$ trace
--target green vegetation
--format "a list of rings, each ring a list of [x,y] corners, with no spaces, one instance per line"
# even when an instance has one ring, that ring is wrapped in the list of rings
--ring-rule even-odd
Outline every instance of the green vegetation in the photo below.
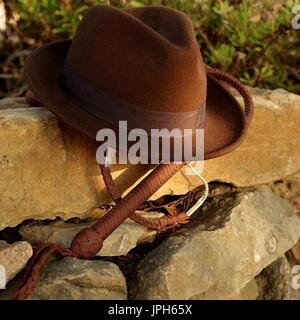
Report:
[[[270,88],[280,87],[300,94],[300,30],[293,30],[291,26],[292,10],[295,1],[277,0],[265,0],[256,2],[249,0],[200,0],[196,1],[188,0],[103,1],[49,0],[21,0],[17,1],[8,1],[6,8],[8,27],[0,40],[0,97],[10,92],[11,96],[23,94],[25,88],[19,77],[24,61],[30,50],[47,42],[63,38],[72,38],[78,23],[89,6],[96,4],[104,4],[119,7],[130,7],[146,5],[166,5],[184,11],[191,17],[204,59],[207,64],[232,73],[249,85]]]

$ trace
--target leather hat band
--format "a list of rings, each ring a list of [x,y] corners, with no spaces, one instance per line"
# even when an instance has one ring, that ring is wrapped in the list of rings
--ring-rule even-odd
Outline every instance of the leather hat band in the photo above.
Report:
[[[196,129],[204,127],[205,119],[205,102],[195,110],[187,112],[169,112],[153,111],[130,104],[108,94],[89,84],[73,71],[69,63],[65,59],[61,80],[61,85],[64,91],[74,102],[79,107],[85,111],[90,113],[97,117],[99,117],[111,124],[118,126],[119,121],[127,121],[127,129],[142,128],[148,132],[152,129],[161,129],[165,128],[171,130],[177,128],[181,130],[188,129]]]

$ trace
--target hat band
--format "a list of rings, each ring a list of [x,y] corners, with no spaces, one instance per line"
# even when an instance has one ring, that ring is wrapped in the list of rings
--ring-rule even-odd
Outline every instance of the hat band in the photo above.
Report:
[[[61,84],[63,90],[73,101],[79,107],[85,111],[90,113],[118,127],[119,121],[127,121],[127,129],[141,128],[149,132],[153,129],[191,129],[203,128],[205,121],[205,102],[195,110],[186,112],[163,112],[150,110],[130,104],[108,94],[89,84],[73,71],[69,63],[65,60],[62,73]]]

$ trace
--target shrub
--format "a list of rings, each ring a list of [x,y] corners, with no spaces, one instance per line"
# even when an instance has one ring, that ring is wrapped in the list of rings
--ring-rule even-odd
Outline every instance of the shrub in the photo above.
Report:
[[[281,87],[300,94],[300,60],[298,52],[300,45],[300,30],[293,30],[291,26],[292,10],[295,1],[273,0],[264,0],[258,3],[248,0],[200,0],[196,1],[188,0],[162,0],[106,1],[102,0],[90,1],[65,0],[61,1],[51,0],[20,0],[18,1],[11,1],[5,6],[8,16],[8,28],[2,40],[1,47],[6,49],[5,54],[0,54],[0,59],[5,62],[0,73],[19,75],[21,69],[28,51],[47,42],[63,38],[71,38],[85,11],[93,4],[104,4],[119,7],[133,7],[145,5],[160,5],[169,6],[186,12],[192,19],[195,31],[205,62],[214,67],[233,73],[248,85],[269,88]],[[22,84],[19,80],[10,80],[10,88],[5,82],[0,83],[0,96],[2,91],[15,90]],[[18,50],[24,54],[15,54]],[[10,54],[15,55],[9,60]]]

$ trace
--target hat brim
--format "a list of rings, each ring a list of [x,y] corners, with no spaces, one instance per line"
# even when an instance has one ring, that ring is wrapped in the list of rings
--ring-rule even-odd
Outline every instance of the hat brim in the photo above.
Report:
[[[85,111],[73,102],[63,91],[60,84],[61,73],[64,61],[72,40],[64,40],[50,43],[34,51],[29,57],[26,62],[24,72],[24,76],[30,88],[34,93],[40,102],[44,105],[62,121],[95,139],[97,131],[102,128],[110,128],[114,129],[113,125]],[[247,124],[244,112],[238,102],[226,88],[220,83],[208,75],[207,78],[207,90],[206,113],[204,132],[204,159],[214,158],[225,154],[232,151],[241,144],[246,134],[247,128]]]

